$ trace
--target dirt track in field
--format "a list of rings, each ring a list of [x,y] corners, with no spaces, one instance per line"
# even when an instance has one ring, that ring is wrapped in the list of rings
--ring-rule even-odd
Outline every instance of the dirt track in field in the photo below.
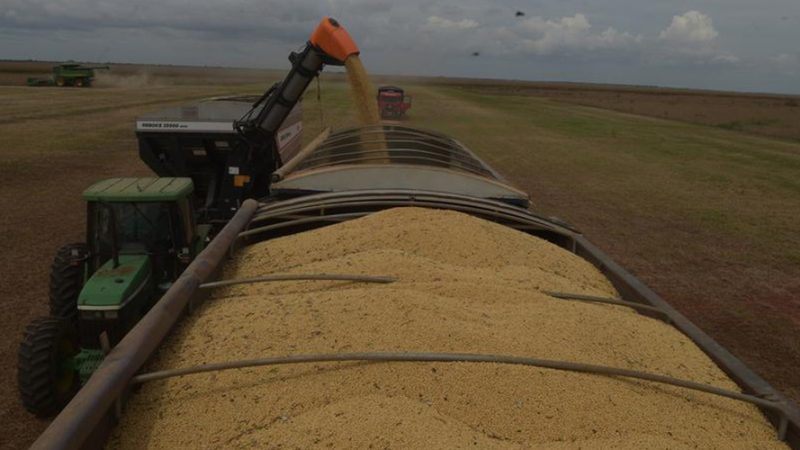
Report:
[[[556,160],[538,158],[531,149],[542,146],[563,144],[537,128],[535,116],[528,122],[508,123],[502,100],[490,106],[458,98],[437,88],[419,88],[408,121],[410,125],[435,128],[450,133],[473,148],[520,187],[532,193],[537,209],[566,218],[580,227],[595,242],[771,382],[800,400],[796,368],[800,363],[796,341],[800,324],[800,272],[797,262],[776,254],[773,244],[716,234],[658,206],[633,210],[619,198],[658,201],[660,193],[655,189],[644,192],[631,191],[624,181],[593,185]],[[98,178],[150,173],[138,160],[132,121],[137,114],[193,97],[217,95],[227,91],[219,87],[162,85],[141,88],[100,88],[87,91],[0,87],[0,135],[3,139],[0,155],[0,209],[0,229],[4,237],[0,244],[0,420],[4,425],[0,448],[20,448],[29,445],[48,423],[31,417],[21,408],[16,391],[16,347],[25,323],[46,311],[48,265],[56,248],[65,243],[82,240],[84,232],[84,208],[79,192]],[[336,126],[343,107],[320,114],[307,109],[308,136],[320,121]],[[714,127],[708,140],[748,140],[748,136]],[[764,189],[764,204],[794,207],[796,197],[781,199]],[[799,249],[797,239],[782,229],[796,225],[778,225],[783,247]],[[346,103],[346,93],[323,91],[323,101]],[[741,218],[712,216],[702,218],[722,227]],[[738,193],[722,190],[718,201],[736,201]],[[615,149],[616,142],[604,136],[596,141]],[[59,109],[75,114],[66,120],[52,112]],[[520,126],[532,127],[514,135],[503,134]],[[581,107],[565,106],[577,115],[585,114]],[[594,171],[615,170],[598,164]],[[663,133],[677,133],[666,123]],[[594,128],[563,131],[587,133]],[[624,130],[613,139],[627,139]],[[747,100],[737,100],[743,111]],[[664,185],[666,193],[676,186]]]

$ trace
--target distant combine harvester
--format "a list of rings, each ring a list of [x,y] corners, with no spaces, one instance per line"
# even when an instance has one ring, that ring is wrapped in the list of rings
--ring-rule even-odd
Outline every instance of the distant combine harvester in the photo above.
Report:
[[[109,66],[87,66],[71,63],[58,65],[52,67],[52,74],[50,78],[27,78],[27,86],[55,86],[64,87],[68,86],[79,87],[90,87],[95,77],[95,70],[101,69],[108,70]]]

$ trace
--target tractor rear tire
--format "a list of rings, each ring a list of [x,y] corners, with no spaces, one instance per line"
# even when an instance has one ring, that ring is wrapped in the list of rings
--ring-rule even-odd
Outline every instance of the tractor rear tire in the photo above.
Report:
[[[55,81],[55,85],[59,87],[64,87],[65,85],[65,81],[64,79],[59,77]]]
[[[85,264],[89,254],[88,245],[81,243],[64,245],[57,252],[52,262],[50,275],[49,298],[50,316],[64,319],[73,323],[77,323],[77,301],[84,282]]]
[[[80,78],[79,78],[74,81],[73,86],[78,87],[83,87],[84,85],[84,80]]]
[[[23,405],[28,411],[40,417],[47,417],[58,413],[72,398],[80,387],[80,377],[73,364],[73,360],[79,349],[75,327],[67,321],[52,317],[46,317],[33,320],[27,327],[18,351],[18,386]]]

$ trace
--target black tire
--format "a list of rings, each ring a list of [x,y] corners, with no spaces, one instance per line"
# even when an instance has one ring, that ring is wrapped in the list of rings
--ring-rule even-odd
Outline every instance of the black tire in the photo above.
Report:
[[[53,260],[50,273],[49,304],[51,316],[64,319],[73,322],[77,322],[77,300],[84,283],[85,267],[89,252],[87,245],[82,243],[64,245],[57,252]]]
[[[64,79],[59,77],[55,81],[55,85],[59,87],[64,87],[66,83]]]
[[[58,413],[70,400],[80,388],[80,376],[73,366],[73,358],[79,350],[75,328],[66,321],[51,316],[33,320],[27,327],[18,351],[18,386],[23,405],[28,411],[40,417],[47,417]]]
[[[80,78],[74,80],[73,86],[78,87],[83,87],[84,85],[84,80]]]

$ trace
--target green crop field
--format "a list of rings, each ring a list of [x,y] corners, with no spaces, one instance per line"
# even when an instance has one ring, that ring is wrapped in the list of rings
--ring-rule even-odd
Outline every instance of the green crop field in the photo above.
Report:
[[[796,368],[800,363],[800,238],[800,142],[746,134],[737,129],[652,118],[561,102],[556,99],[445,82],[427,83],[416,81],[404,84],[414,99],[409,117],[401,123],[441,131],[463,142],[516,185],[530,193],[535,210],[567,220],[754,369],[796,400],[800,400]],[[197,78],[191,84],[149,83],[80,89],[0,87],[0,170],[2,247],[0,252],[2,323],[0,413],[11,448],[29,444],[47,423],[28,417],[17,400],[15,376],[16,347],[26,321],[46,312],[48,265],[57,246],[84,239],[84,211],[79,192],[99,177],[148,174],[137,153],[133,122],[137,114],[203,97],[263,92],[271,81],[209,84]],[[356,124],[346,85],[338,76],[323,78],[319,100],[313,84],[304,98],[306,142],[325,126],[339,127]]]

